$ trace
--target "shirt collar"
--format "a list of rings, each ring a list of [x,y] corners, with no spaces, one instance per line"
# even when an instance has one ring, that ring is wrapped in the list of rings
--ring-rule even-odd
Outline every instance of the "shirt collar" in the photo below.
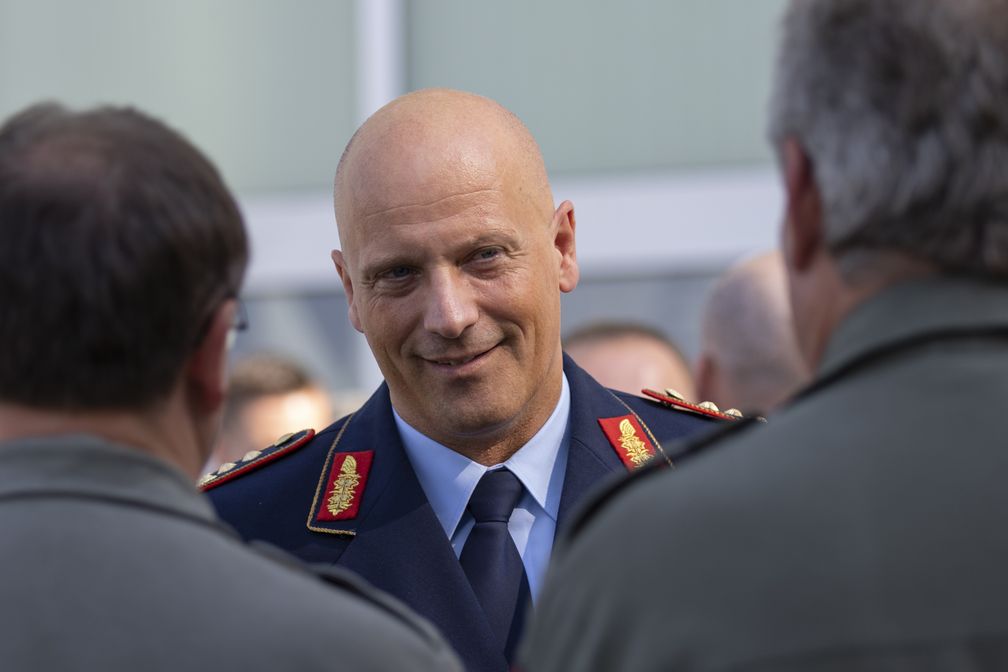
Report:
[[[393,408],[393,415],[409,459],[431,506],[449,538],[453,537],[475,487],[486,471],[502,466],[506,467],[519,478],[526,490],[551,519],[556,520],[562,488],[562,474],[555,474],[557,461],[565,437],[570,411],[570,392],[568,382],[564,374],[560,398],[551,416],[535,435],[502,465],[484,466],[429,438],[405,422]]]

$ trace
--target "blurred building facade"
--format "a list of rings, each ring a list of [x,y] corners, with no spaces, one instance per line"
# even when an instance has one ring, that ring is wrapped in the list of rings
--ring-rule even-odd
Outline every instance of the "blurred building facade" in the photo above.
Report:
[[[364,341],[346,321],[343,295],[328,252],[338,244],[331,206],[330,181],[342,149],[359,122],[398,93],[429,86],[457,87],[493,97],[522,117],[542,146],[558,202],[569,198],[575,204],[582,283],[564,299],[564,331],[601,319],[642,321],[665,332],[691,356],[698,350],[700,306],[711,279],[736,258],[774,246],[780,199],[764,130],[776,24],[784,0],[745,3],[734,0],[565,0],[476,3],[465,0],[180,0],[170,3],[147,0],[0,0],[0,116],[40,99],[56,99],[76,107],[106,102],[141,106],[187,134],[220,165],[229,184],[239,192],[252,236],[253,258],[246,290],[250,329],[239,337],[236,354],[266,350],[296,357],[332,390],[372,387],[380,377]]]

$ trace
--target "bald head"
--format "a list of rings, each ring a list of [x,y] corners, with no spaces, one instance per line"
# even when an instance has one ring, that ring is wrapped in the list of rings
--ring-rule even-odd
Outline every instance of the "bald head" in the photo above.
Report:
[[[546,223],[553,213],[553,202],[545,167],[538,145],[524,124],[511,112],[493,100],[471,93],[447,89],[423,89],[397,98],[373,114],[355,133],[340,159],[335,178],[335,208],[341,243],[345,249],[353,239],[352,231],[376,216],[385,217],[398,207],[436,203],[438,199],[477,189],[506,189],[518,203]]]
[[[346,292],[350,322],[365,335],[387,383],[393,407],[406,422],[429,437],[484,464],[500,463],[535,434],[556,407],[563,379],[560,339],[560,293],[573,290],[577,282],[573,205],[566,200],[555,209],[539,147],[519,120],[497,103],[474,94],[438,89],[409,93],[376,112],[356,133],[340,161],[335,182],[335,205],[341,248],[331,255]]]
[[[713,400],[720,406],[736,407],[746,411],[767,411],[785,399],[807,380],[808,372],[800,356],[793,332],[784,267],[778,252],[761,255],[742,263],[729,270],[716,282],[708,297],[702,319],[702,351],[697,368],[697,384],[700,397]]]

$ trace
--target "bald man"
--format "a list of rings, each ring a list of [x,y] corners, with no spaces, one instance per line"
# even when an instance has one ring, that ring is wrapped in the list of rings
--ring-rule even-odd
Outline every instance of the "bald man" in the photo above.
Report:
[[[534,602],[558,527],[596,482],[651,459],[676,460],[663,442],[710,428],[710,420],[602,387],[561,353],[559,294],[573,290],[578,282],[574,209],[568,200],[555,206],[539,148],[517,117],[489,99],[457,91],[426,90],[405,95],[376,112],[353,136],[339,164],[335,181],[335,206],[341,248],[331,254],[346,293],[350,322],[365,335],[386,380],[362,408],[278,457],[274,451],[209,477],[207,487],[221,515],[246,538],[270,540],[309,561],[344,565],[409,604],[442,630],[470,670],[507,670],[530,597]]]
[[[702,319],[702,349],[696,365],[697,390],[700,398],[712,400],[722,408],[737,408],[748,413],[765,413],[789,397],[808,380],[811,374],[800,353],[793,330],[784,265],[779,251],[757,256],[730,269],[718,279],[707,298]]]

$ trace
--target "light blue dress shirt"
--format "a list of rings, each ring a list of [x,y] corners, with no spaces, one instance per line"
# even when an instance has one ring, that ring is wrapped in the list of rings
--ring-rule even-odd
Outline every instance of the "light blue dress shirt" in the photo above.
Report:
[[[560,400],[549,418],[533,438],[502,464],[486,467],[430,439],[408,424],[393,410],[394,417],[407,454],[430,504],[451,542],[458,557],[475,522],[466,508],[475,487],[486,471],[506,467],[522,482],[525,491],[509,520],[508,528],[524,564],[532,596],[535,600],[551,555],[567,460],[570,401],[569,383],[564,375]]]

